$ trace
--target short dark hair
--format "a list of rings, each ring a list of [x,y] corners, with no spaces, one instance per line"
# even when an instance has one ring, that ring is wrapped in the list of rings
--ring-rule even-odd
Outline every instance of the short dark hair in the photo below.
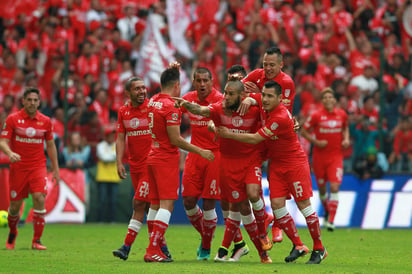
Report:
[[[264,85],[264,86],[267,90],[268,89],[274,88],[277,95],[281,95],[282,93],[282,88],[279,83],[278,83],[275,81],[272,80],[267,82]]]
[[[240,93],[244,91],[245,91],[245,89],[244,85],[242,81],[238,80],[234,79],[236,80],[230,80],[225,84],[228,86],[233,86],[235,90],[239,92]]]
[[[277,60],[280,62],[284,61],[283,60],[283,56],[281,50],[277,47],[272,47],[268,48],[265,52],[266,55],[272,55],[276,54],[277,56]]]
[[[132,83],[136,81],[144,81],[139,77],[132,77],[128,79],[125,84],[125,89],[126,91],[130,91]]]
[[[172,68],[168,68],[162,72],[160,79],[161,84],[161,88],[167,88],[171,86],[173,84],[180,81],[180,74],[179,69],[175,67],[170,67]]]
[[[24,93],[23,98],[26,98],[28,94],[29,95],[31,93],[36,93],[40,98],[40,93],[39,89],[32,87],[27,87]]]
[[[277,47],[271,47],[269,48],[264,52],[269,55],[275,54],[279,54],[277,55],[282,56],[282,54],[281,50]]]
[[[199,67],[194,71],[193,75],[193,79],[195,79],[195,76],[197,73],[202,74],[207,73],[209,75],[209,79],[212,79],[212,76],[211,71],[207,68],[203,67]]]
[[[246,69],[241,65],[234,65],[228,69],[227,74],[241,73],[244,78],[247,74]]]

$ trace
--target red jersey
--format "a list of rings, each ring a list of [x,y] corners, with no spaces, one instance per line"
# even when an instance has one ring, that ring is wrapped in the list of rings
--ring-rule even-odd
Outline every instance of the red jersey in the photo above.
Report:
[[[265,83],[272,80],[278,83],[282,88],[283,103],[292,114],[293,104],[295,96],[295,86],[294,82],[291,77],[287,74],[281,71],[277,76],[272,79],[266,78],[264,71],[264,69],[256,69],[249,73],[242,81],[243,83],[248,82],[253,82],[258,86],[261,91]]]
[[[320,110],[318,110],[311,115],[304,124],[303,126],[306,130],[311,131],[313,130],[315,134],[317,140],[327,140],[328,144],[322,148],[317,146],[313,146],[313,154],[317,154],[322,155],[328,157],[332,157],[336,155],[342,156],[342,151],[343,129],[348,127],[348,118],[346,113],[344,110],[335,108],[332,112],[327,111],[323,106]]]
[[[213,104],[209,106],[210,112],[210,118],[214,122],[216,127],[221,126],[227,127],[231,132],[240,133],[254,133],[257,131],[260,120],[260,111],[258,107],[252,106],[246,114],[241,117],[238,112],[233,112],[231,118],[224,114],[222,104],[220,101],[219,103]],[[232,158],[251,157],[254,155],[258,156],[261,151],[261,147],[252,144],[248,144],[225,138],[220,138],[220,150],[222,157]]]
[[[146,99],[142,104],[136,107],[132,107],[130,101],[127,106],[122,106],[119,110],[118,114],[117,133],[123,133],[127,136],[129,155],[129,162],[131,170],[138,169],[146,164],[147,156],[151,148],[152,138],[150,133],[148,114],[148,100]]]
[[[170,166],[174,164],[178,165],[179,157],[179,151],[178,147],[171,144],[167,131],[167,126],[171,126],[176,125],[180,126],[181,122],[181,110],[174,107],[174,101],[170,95],[160,93],[153,96],[150,100],[148,106],[149,127],[150,127],[152,134],[152,144],[148,159],[148,164],[162,164]]]
[[[191,143],[202,148],[211,150],[218,149],[219,146],[217,141],[215,141],[215,134],[208,131],[207,126],[208,122],[212,119],[197,115],[193,114],[189,112],[184,108],[182,108],[182,112],[187,112],[189,116],[192,132]],[[217,90],[213,88],[212,91],[204,101],[199,101],[197,91],[193,91],[186,93],[182,98],[190,102],[198,104],[202,106],[207,106],[214,103],[221,102],[223,99],[223,94]]]
[[[44,151],[44,140],[48,141],[53,139],[52,124],[50,118],[37,111],[37,113],[34,118],[30,118],[24,109],[12,114],[8,116],[4,125],[1,137],[10,140],[9,144],[12,151],[20,155],[22,160],[11,164],[12,168],[17,168],[23,171],[26,170],[31,170],[46,167],[46,159]]]
[[[258,133],[266,139],[267,156],[272,160],[273,164],[282,167],[290,167],[302,164],[308,163],[307,157],[299,142],[297,135],[294,130],[294,123],[291,114],[283,104],[281,104],[269,113],[265,122],[265,126],[259,129]]]

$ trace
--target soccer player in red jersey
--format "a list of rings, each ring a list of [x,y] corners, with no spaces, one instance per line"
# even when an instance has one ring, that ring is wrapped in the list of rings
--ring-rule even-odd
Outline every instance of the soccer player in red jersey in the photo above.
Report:
[[[272,47],[267,49],[263,57],[263,69],[257,69],[251,72],[243,79],[246,89],[255,93],[260,93],[265,83],[271,80],[276,81],[282,87],[282,101],[291,114],[293,111],[293,106],[295,95],[295,85],[293,79],[287,74],[280,70],[283,68],[283,55],[279,48],[275,47]],[[275,223],[272,227],[273,242],[281,242],[283,239],[283,233]]]
[[[142,79],[138,77],[132,77],[125,83],[125,89],[130,99],[128,103],[120,108],[118,114],[118,120],[116,146],[117,170],[120,178],[125,179],[127,175],[125,167],[123,164],[123,159],[126,147],[126,135],[127,137],[127,144],[129,152],[129,165],[131,178],[135,192],[133,203],[133,214],[130,220],[126,237],[123,245],[119,249],[112,251],[113,255],[126,261],[132,245],[143,224],[144,216],[148,209],[147,219],[149,234],[152,232],[154,217],[157,212],[149,208],[150,204],[149,193],[149,181],[146,160],[151,147],[152,140],[149,125],[147,92],[146,88]],[[170,256],[166,245],[160,247],[165,255]]]
[[[327,88],[322,91],[322,99],[323,108],[313,113],[305,122],[301,132],[303,137],[313,144],[312,167],[317,180],[320,199],[325,210],[325,225],[328,231],[334,231],[334,220],[339,203],[338,194],[342,180],[343,172],[343,148],[347,148],[350,144],[348,123],[348,118],[345,111],[335,107],[337,102],[332,88]],[[330,197],[328,200],[327,185],[329,181]]]
[[[202,148],[211,150],[215,156],[215,160],[211,162],[194,153],[189,153],[186,159],[182,179],[182,192],[184,207],[189,220],[202,237],[200,246],[197,251],[197,260],[208,260],[210,257],[210,248],[217,222],[217,215],[215,209],[216,200],[220,198],[219,191],[219,160],[220,156],[218,143],[214,133],[208,131],[207,127],[210,119],[188,112],[192,133],[191,140],[191,144],[195,145]],[[217,90],[213,88],[213,81],[211,72],[207,68],[199,67],[194,73],[193,85],[196,90],[188,92],[182,98],[188,101],[196,103],[203,106],[222,101],[224,96]],[[203,200],[203,211],[198,207],[197,202],[201,196]],[[186,112],[186,108],[181,108],[181,112]]]
[[[230,202],[230,206],[229,215],[225,223],[225,233],[224,238],[216,256],[214,261],[227,261],[228,249],[238,230],[241,219],[245,227],[261,258],[261,263],[272,263],[266,251],[272,248],[272,244],[270,240],[267,236],[265,221],[267,217],[263,201],[260,196],[261,184],[261,168],[262,158],[261,151],[254,146],[237,142],[224,138],[220,138],[220,154],[221,152],[220,165],[221,199]],[[244,85],[240,80],[227,81],[224,94],[225,98],[224,101],[207,106],[203,106],[178,98],[174,98],[178,106],[182,106],[192,113],[198,115],[210,118],[216,126],[223,125],[228,127],[232,130],[238,132],[254,132],[258,129],[258,125],[260,117],[260,111],[258,107],[251,107],[245,115],[241,116],[237,111],[241,101],[245,94]],[[251,211],[249,201],[252,203],[253,213]]]
[[[15,241],[18,234],[17,227],[20,218],[19,214],[23,199],[27,198],[30,191],[33,201],[33,222],[34,234],[32,244],[32,249],[41,250],[47,249],[40,241],[45,225],[45,197],[47,193],[47,175],[46,158],[44,154],[44,141],[46,141],[47,152],[51,162],[53,177],[57,185],[60,179],[59,176],[59,170],[56,147],[53,138],[52,124],[50,118],[42,114],[37,110],[40,104],[40,93],[38,89],[30,87],[25,90],[23,98],[23,109],[11,115],[7,118],[2,131],[0,141],[0,149],[10,158],[10,202],[8,218],[8,223],[10,230],[6,244],[6,249],[14,249],[15,245]]]
[[[263,57],[263,69],[256,69],[251,72],[242,80],[245,85],[246,90],[250,92],[259,93],[261,92],[263,87],[266,82],[272,80],[276,82],[281,85],[282,91],[282,101],[291,114],[293,110],[293,106],[295,95],[295,85],[293,79],[287,74],[282,71],[281,70],[283,66],[283,56],[279,48],[272,47],[267,49]]]
[[[149,245],[144,256],[145,262],[170,262],[173,260],[165,256],[160,248],[162,242],[174,207],[174,201],[178,198],[179,186],[179,148],[198,154],[209,161],[213,161],[214,155],[212,151],[204,149],[186,142],[180,134],[181,111],[174,107],[174,101],[170,96],[180,96],[179,63],[173,63],[169,68],[162,72],[160,81],[161,83],[161,92],[152,97],[149,102],[148,107],[149,126],[151,130],[152,138],[152,146],[147,159],[150,191],[149,196],[152,202],[151,209],[157,210],[154,220]]]
[[[257,144],[265,141],[269,159],[275,164],[270,165],[269,173],[269,184],[271,203],[274,214],[277,223],[292,241],[293,247],[289,255],[285,259],[286,262],[292,262],[308,253],[309,249],[303,244],[299,236],[293,219],[286,209],[286,199],[292,193],[299,209],[304,216],[313,241],[313,249],[311,257],[307,264],[319,264],[327,255],[326,250],[322,244],[319,221],[317,214],[311,205],[310,198],[313,194],[312,189],[309,165],[306,155],[302,148],[294,131],[294,123],[291,114],[282,103],[282,89],[280,85],[273,81],[268,81],[264,86],[259,104],[262,105],[267,114],[267,119],[264,126],[255,133],[240,133],[234,132],[224,127],[219,127],[218,132],[221,137],[234,139],[234,140],[251,144]]]

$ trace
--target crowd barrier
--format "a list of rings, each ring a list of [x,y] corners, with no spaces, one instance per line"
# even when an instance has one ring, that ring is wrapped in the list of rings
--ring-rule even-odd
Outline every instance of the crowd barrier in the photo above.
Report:
[[[336,227],[357,227],[365,229],[403,228],[412,228],[412,178],[411,174],[386,175],[380,179],[360,180],[350,173],[343,176],[343,181],[339,195],[339,206],[335,220]],[[60,169],[61,181],[56,187],[49,179],[48,188],[48,195],[46,199],[46,206],[47,212],[46,221],[50,223],[80,223],[96,221],[97,212],[99,208],[97,201],[97,183],[93,180],[96,169],[92,168],[86,171],[78,170]],[[118,205],[116,211],[116,222],[128,222],[132,212],[131,203],[133,195],[131,182],[128,178],[120,184],[119,190]],[[172,215],[171,223],[178,224],[189,224],[183,206],[182,197],[175,204],[175,209]],[[298,210],[293,200],[288,200],[287,208],[295,220],[297,226],[306,226],[305,220]],[[317,187],[314,182],[314,194],[312,202],[320,217],[322,223],[324,213],[318,195]],[[263,191],[267,210],[271,212],[267,179],[264,173],[263,180]],[[1,184],[3,187],[0,196],[0,200],[5,201],[7,197],[4,188],[6,172],[2,172]],[[223,218],[218,202],[217,209],[219,224],[223,224]],[[7,208],[0,208],[1,211]]]

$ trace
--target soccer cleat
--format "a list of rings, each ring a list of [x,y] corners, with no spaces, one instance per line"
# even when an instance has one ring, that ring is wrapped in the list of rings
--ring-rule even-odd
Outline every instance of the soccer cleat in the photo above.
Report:
[[[271,224],[272,224],[274,220],[274,216],[271,214],[267,213],[266,216],[265,222],[265,226],[266,230],[268,229]]]
[[[290,256],[285,257],[285,262],[287,263],[294,262],[300,257],[302,257],[308,254],[309,250],[305,245],[299,246],[293,245],[293,247],[289,255]]]
[[[169,250],[168,249],[167,245],[163,245],[160,249],[165,256],[170,259],[172,259],[172,256]]]
[[[249,253],[249,249],[247,245],[243,239],[240,243],[234,245],[234,249],[232,250],[232,254],[229,260],[231,262],[235,262],[239,261],[241,257],[248,254]]]
[[[335,229],[335,227],[333,223],[327,221],[325,224],[326,227],[328,231],[333,232]]]
[[[197,257],[197,260],[209,260],[210,258],[210,249],[207,249],[201,248]]]
[[[266,251],[261,254],[260,255],[261,263],[267,264],[268,263],[272,263],[272,261],[270,257],[269,256]]]
[[[128,255],[130,251],[130,246],[122,245],[119,249],[115,250],[112,251],[113,256],[117,257],[121,259],[126,260],[128,259]]]
[[[6,249],[13,250],[15,247],[15,241],[17,237],[18,233],[17,231],[14,233],[9,233],[8,238],[6,242]]]
[[[272,239],[273,243],[279,243],[283,241],[283,232],[280,228],[276,226],[272,226]]]
[[[220,247],[218,250],[218,252],[215,257],[214,260],[216,262],[227,262],[227,260],[228,250],[226,248]]]
[[[320,264],[322,260],[324,260],[327,256],[328,254],[325,247],[323,250],[313,250],[310,258],[309,261],[306,262],[306,264]]]
[[[146,253],[144,256],[144,261],[147,262],[160,262],[164,263],[173,262],[173,259],[166,257],[159,248],[157,249],[148,249],[147,248]]]
[[[261,244],[262,250],[266,251],[270,250],[273,246],[273,243],[272,243],[267,235],[259,237],[260,242]]]
[[[32,242],[32,249],[35,250],[47,250],[47,247],[41,244],[40,240],[38,239]]]

